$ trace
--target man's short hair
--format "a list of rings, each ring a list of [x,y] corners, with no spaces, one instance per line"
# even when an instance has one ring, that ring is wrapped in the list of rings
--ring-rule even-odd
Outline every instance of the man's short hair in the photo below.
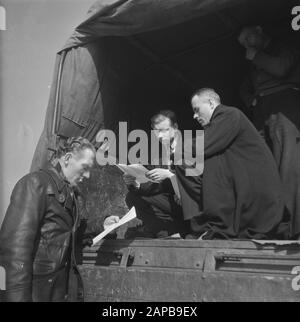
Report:
[[[257,25],[251,25],[249,26],[243,27],[240,33],[240,34],[245,33],[255,33],[260,34],[264,33],[263,28],[261,26]]]
[[[195,96],[206,96],[210,99],[211,99],[220,104],[221,103],[221,99],[219,95],[218,95],[214,89],[210,88],[203,88],[196,90],[191,97],[192,100],[194,97]]]
[[[61,157],[67,153],[71,152],[76,153],[80,151],[82,151],[86,149],[89,149],[96,153],[95,147],[93,145],[88,139],[78,136],[80,137],[71,137],[66,140],[60,140],[57,150],[56,155],[56,157],[60,158]]]
[[[165,120],[165,119],[169,119],[172,126],[177,125],[177,117],[175,113],[171,110],[161,110],[153,116],[151,118],[151,126],[153,127],[154,125],[159,123]]]

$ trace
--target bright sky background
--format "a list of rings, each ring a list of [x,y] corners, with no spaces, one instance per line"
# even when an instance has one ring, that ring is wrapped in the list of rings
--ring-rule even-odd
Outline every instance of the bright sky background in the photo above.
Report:
[[[71,34],[74,27],[82,21],[88,9],[95,0],[0,0],[0,5],[6,9],[6,31],[0,31],[0,120],[1,124],[0,149],[0,223],[2,222],[9,200],[11,192],[15,184],[29,169],[34,151],[43,127],[44,120],[52,79],[56,52],[60,49]]]

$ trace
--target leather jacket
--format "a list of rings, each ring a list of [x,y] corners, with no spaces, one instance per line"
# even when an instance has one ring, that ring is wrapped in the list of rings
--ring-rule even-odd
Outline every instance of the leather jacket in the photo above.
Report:
[[[76,267],[74,252],[75,232],[79,224],[79,219],[76,195],[62,176],[59,163],[57,166],[39,170],[23,177],[16,185],[12,192],[10,204],[0,231],[0,265],[6,269],[6,282],[5,301],[65,301],[68,290],[69,273],[73,268],[78,278],[80,276]],[[80,277],[78,282],[82,285]]]

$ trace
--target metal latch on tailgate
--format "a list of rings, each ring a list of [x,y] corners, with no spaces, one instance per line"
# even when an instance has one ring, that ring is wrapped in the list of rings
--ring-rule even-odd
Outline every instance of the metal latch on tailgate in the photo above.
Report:
[[[132,248],[129,247],[121,251],[114,251],[113,253],[116,258],[120,261],[120,267],[125,268],[132,265],[132,264],[134,260],[134,254]]]
[[[207,251],[205,262],[204,271],[209,272],[216,272],[218,271],[254,273],[286,274],[290,274],[291,271],[294,266],[299,265],[300,259],[298,256],[292,256],[273,254],[262,254],[240,253],[231,253]]]

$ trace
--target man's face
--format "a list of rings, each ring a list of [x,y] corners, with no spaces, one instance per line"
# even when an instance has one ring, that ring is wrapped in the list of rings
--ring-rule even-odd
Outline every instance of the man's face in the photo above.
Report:
[[[155,131],[155,133],[160,141],[163,143],[172,142],[175,136],[177,127],[171,124],[171,122],[169,118],[165,118],[165,119],[158,123],[154,124],[153,128]]]
[[[199,124],[203,127],[209,124],[212,115],[214,110],[214,105],[211,99],[205,95],[201,96],[197,95],[193,97],[191,102],[194,113],[194,114],[193,118],[197,120]]]
[[[75,186],[85,178],[89,178],[91,169],[94,163],[95,156],[94,152],[90,149],[87,148],[81,151],[67,153],[65,156],[65,161],[64,174],[69,182],[71,186]]]
[[[240,44],[246,48],[250,48],[249,47],[257,49],[263,49],[263,48],[265,44],[265,39],[264,34],[262,30],[258,28],[244,28],[240,34],[239,39]]]

